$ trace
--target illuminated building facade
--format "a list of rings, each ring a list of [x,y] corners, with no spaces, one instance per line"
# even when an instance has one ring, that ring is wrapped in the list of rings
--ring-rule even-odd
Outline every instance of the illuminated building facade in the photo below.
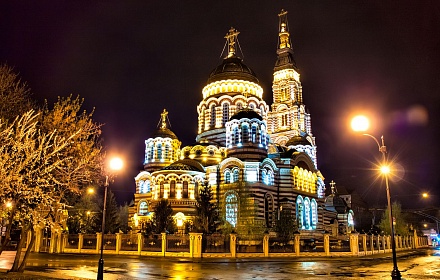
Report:
[[[169,129],[166,110],[162,113],[158,130],[146,142],[144,170],[135,177],[136,185],[135,203],[132,213],[133,226],[137,228],[142,220],[149,219],[156,203],[163,198],[167,198],[173,208],[177,225],[182,226],[184,222],[192,219],[196,212],[196,200],[200,187],[206,184],[211,187],[222,218],[229,227],[240,233],[254,233],[269,230],[275,225],[281,211],[290,211],[296,218],[299,230],[305,232],[322,231],[327,222],[324,212],[324,178],[317,168],[316,146],[311,127],[311,118],[303,102],[300,75],[294,59],[287,19],[287,12],[283,11],[279,14],[279,37],[272,89],[273,93],[273,104],[269,107],[263,99],[263,90],[255,74],[237,55],[238,31],[231,27],[225,38],[228,49],[222,63],[210,73],[207,83],[202,92],[203,98],[197,107],[198,117],[198,132],[195,145],[182,147],[176,135]]]

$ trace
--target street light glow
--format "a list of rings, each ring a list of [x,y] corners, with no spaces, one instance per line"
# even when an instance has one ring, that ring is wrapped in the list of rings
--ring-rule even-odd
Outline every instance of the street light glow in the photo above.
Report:
[[[428,198],[429,196],[429,194],[425,192],[423,193],[422,194],[423,199],[424,198]]]
[[[11,208],[12,206],[12,202],[9,201],[5,203],[5,205],[7,208]]]
[[[358,115],[353,118],[351,122],[351,127],[353,131],[361,132],[366,131],[368,130],[370,123],[369,125],[369,120],[366,116],[360,115]]]
[[[380,169],[382,174],[389,174],[390,172],[391,171],[389,166],[385,165],[383,167],[382,165]]]
[[[121,170],[123,166],[123,162],[121,158],[117,157],[115,157],[111,159],[109,163],[109,166],[111,170]]]
[[[96,189],[90,187],[87,189],[87,193],[90,194],[94,194],[95,190]]]

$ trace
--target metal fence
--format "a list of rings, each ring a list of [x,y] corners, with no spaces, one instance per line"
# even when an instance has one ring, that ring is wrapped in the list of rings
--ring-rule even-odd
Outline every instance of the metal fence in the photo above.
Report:
[[[202,252],[205,253],[230,253],[230,237],[229,235],[217,234],[212,234],[210,235],[204,235],[202,241]]]
[[[69,248],[76,249],[78,248],[79,240],[79,235],[77,234],[69,234],[67,237],[67,241],[65,245],[65,248]]]
[[[83,240],[82,249],[96,249],[97,242],[97,238],[96,234],[84,234],[83,236]]]
[[[138,249],[138,236],[135,234],[121,234],[121,245],[120,250],[125,251],[137,251]]]
[[[150,236],[145,236],[143,237],[142,250],[144,251],[161,252],[162,250],[162,236],[159,234],[155,234]]]
[[[270,237],[269,240],[269,252],[272,253],[293,253],[294,251],[294,240],[287,240],[280,238],[274,237]]]
[[[166,242],[166,250],[170,252],[189,252],[190,250],[189,244],[190,245],[189,235],[182,235],[179,234],[175,235],[167,235]]]

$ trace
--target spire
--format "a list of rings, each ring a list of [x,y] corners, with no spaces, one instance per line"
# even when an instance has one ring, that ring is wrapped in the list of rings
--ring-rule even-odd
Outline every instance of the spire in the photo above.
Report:
[[[228,46],[228,53],[227,58],[234,57],[236,56],[236,43],[239,47],[238,38],[238,34],[241,32],[238,32],[235,28],[231,27],[228,33],[225,35],[226,43]]]
[[[291,47],[290,39],[290,35],[288,25],[287,14],[288,12],[282,9],[280,14],[278,14],[279,18],[279,44],[278,48],[280,49],[289,48]]]
[[[294,61],[293,54],[292,45],[291,43],[288,23],[287,14],[288,12],[282,9],[278,15],[279,19],[279,33],[278,44],[277,55],[278,55],[274,70],[276,71],[286,69],[297,69],[295,59]]]

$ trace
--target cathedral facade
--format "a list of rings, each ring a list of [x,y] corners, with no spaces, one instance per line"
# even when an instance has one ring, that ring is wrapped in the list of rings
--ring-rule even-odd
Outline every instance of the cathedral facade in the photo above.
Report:
[[[251,229],[270,231],[282,211],[290,211],[296,218],[298,228],[301,233],[322,231],[329,219],[325,216],[324,197],[325,189],[324,178],[318,169],[316,145],[311,126],[311,118],[303,101],[300,75],[294,59],[287,19],[287,12],[283,11],[279,15],[279,32],[272,86],[273,102],[270,107],[263,99],[263,90],[255,74],[237,55],[238,31],[231,28],[225,37],[228,49],[223,61],[210,74],[206,85],[202,91],[202,99],[197,107],[198,119],[198,132],[195,145],[182,147],[178,138],[170,129],[166,109],[161,115],[158,130],[145,141],[145,152],[144,169],[135,177],[136,189],[134,204],[131,213],[132,229],[139,228],[142,221],[150,219],[155,205],[163,198],[167,199],[172,205],[177,226],[181,228],[196,215],[196,200],[201,186],[207,185],[211,188],[222,220],[236,232],[245,232]]]

